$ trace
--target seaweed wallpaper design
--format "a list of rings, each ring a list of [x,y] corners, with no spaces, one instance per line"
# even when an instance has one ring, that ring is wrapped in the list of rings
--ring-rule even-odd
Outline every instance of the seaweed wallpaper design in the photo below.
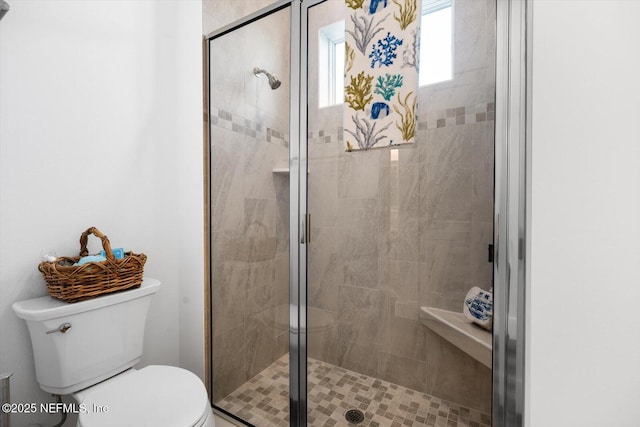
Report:
[[[345,0],[347,12],[345,34],[345,96],[344,119],[345,145],[347,151],[365,150],[415,142],[418,83],[419,33],[421,0]]]

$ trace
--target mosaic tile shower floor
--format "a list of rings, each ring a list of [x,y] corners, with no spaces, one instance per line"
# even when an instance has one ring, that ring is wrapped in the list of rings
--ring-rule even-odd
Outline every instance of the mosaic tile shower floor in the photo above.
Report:
[[[448,427],[490,427],[490,419],[489,415],[416,391],[316,360],[310,358],[308,367],[309,407],[310,411],[308,417],[309,425],[314,427],[337,426],[354,426],[345,420],[344,415],[346,411],[353,408],[360,409],[365,415],[364,421],[357,426],[378,427],[425,426]],[[288,407],[288,355],[285,355],[216,404],[216,405],[250,422],[257,427],[289,426]]]

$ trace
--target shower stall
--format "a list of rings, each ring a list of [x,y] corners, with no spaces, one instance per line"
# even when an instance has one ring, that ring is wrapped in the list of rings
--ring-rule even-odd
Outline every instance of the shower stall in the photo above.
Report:
[[[495,0],[422,0],[422,49],[415,144],[352,152],[345,149],[343,123],[345,0],[280,0],[207,35],[209,141],[205,150],[208,163],[210,326],[211,397],[215,410],[241,423],[258,427],[367,425],[372,426],[504,426],[509,358],[515,354],[504,324],[507,297],[499,263],[508,251],[497,253],[504,216],[501,178],[503,149],[497,143],[500,104],[496,104],[497,74],[501,75],[499,52],[508,17],[518,12]],[[493,334],[467,322],[461,312],[467,293],[473,286],[495,291],[496,310]]]

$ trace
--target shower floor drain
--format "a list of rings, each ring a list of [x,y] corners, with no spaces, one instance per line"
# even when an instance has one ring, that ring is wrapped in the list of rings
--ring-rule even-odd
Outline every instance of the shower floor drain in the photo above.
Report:
[[[345,417],[346,421],[352,424],[359,424],[363,422],[364,420],[364,416],[363,412],[357,409],[350,409],[345,413]]]

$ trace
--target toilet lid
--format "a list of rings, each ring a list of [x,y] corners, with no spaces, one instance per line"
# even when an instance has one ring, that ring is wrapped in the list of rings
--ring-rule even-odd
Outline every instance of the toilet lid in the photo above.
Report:
[[[82,427],[104,427],[123,426],[140,427],[144,426],[155,427],[190,427],[198,424],[210,408],[206,391],[200,379],[189,371],[179,368],[167,366],[147,366],[128,375],[117,377],[83,391],[82,395],[78,425]]]

